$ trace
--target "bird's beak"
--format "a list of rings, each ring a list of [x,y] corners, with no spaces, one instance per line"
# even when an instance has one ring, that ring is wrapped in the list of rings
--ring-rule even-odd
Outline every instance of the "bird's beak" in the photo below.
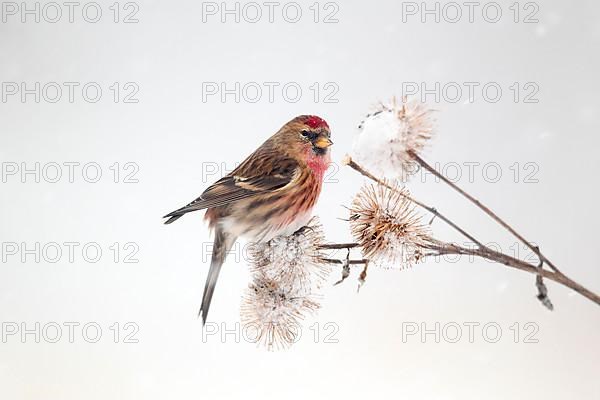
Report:
[[[321,149],[324,149],[332,145],[333,143],[330,139],[325,136],[321,136],[316,140],[313,142],[314,146]]]

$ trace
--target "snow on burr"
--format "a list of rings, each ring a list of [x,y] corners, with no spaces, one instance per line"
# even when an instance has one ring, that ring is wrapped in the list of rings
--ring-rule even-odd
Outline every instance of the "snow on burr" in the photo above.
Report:
[[[318,218],[314,217],[300,230],[290,236],[278,236],[265,243],[254,243],[250,249],[250,258],[253,281],[249,286],[242,303],[241,312],[242,323],[246,328],[255,330],[257,342],[264,345],[270,350],[288,347],[299,339],[300,321],[304,319],[305,315],[319,309],[319,293],[331,269],[330,265],[323,260],[324,256],[321,246],[324,242],[323,230]]]
[[[394,97],[388,104],[380,103],[365,118],[360,124],[353,143],[353,160],[375,174],[383,177],[405,181],[416,171],[416,165],[411,154],[420,154],[426,143],[432,136],[434,122],[429,109],[423,104],[413,100],[409,101],[403,99],[399,104]]]

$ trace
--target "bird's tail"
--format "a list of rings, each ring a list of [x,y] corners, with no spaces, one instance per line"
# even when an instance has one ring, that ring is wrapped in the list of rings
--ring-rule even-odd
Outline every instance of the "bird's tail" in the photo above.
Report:
[[[201,307],[198,315],[202,317],[203,325],[205,324],[214,291],[221,267],[225,260],[227,254],[235,242],[236,238],[224,232],[221,227],[217,226],[215,230],[215,235],[210,269],[206,280]]]
[[[169,218],[168,220],[163,223],[166,224],[170,224],[175,221],[182,217],[183,215],[182,213],[181,215],[171,216],[167,216],[169,215],[162,217],[165,218]]]
[[[193,205],[193,202],[183,207],[182,207],[162,217],[164,218],[168,218],[169,219],[164,222],[164,224],[170,224],[177,220],[187,213],[191,211],[195,211],[196,209],[191,210],[189,205]]]

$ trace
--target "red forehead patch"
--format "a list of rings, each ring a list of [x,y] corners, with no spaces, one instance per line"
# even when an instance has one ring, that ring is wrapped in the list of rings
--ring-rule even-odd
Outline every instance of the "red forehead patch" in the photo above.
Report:
[[[305,124],[314,129],[315,129],[323,127],[329,129],[329,127],[326,121],[321,118],[317,116],[307,116],[305,120]]]

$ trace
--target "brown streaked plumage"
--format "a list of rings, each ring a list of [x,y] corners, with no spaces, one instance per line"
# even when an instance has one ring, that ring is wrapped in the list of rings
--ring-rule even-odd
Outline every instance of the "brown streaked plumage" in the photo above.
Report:
[[[213,184],[191,203],[164,216],[167,220],[164,224],[170,224],[189,212],[206,209],[205,217],[215,236],[210,270],[206,281],[200,313],[205,324],[219,272],[228,252],[239,236],[255,242],[264,242],[280,235],[290,235],[307,223],[321,190],[324,175],[330,163],[329,147],[331,143],[329,126],[324,120],[316,116],[303,115],[295,118],[286,124],[229,174]]]

